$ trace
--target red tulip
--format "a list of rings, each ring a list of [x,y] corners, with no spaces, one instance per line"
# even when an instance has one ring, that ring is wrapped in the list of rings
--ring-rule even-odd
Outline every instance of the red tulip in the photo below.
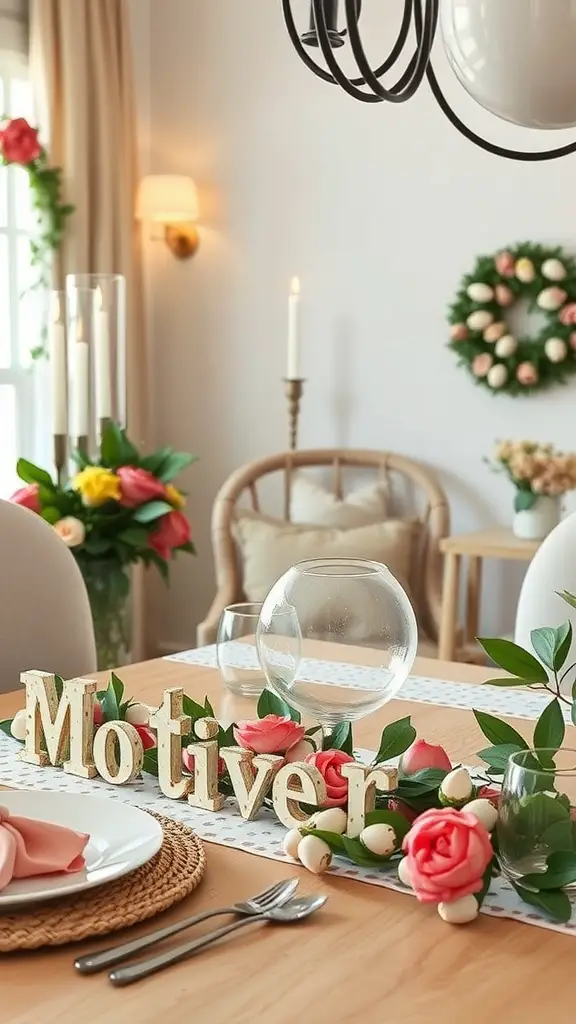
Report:
[[[150,535],[150,545],[162,559],[168,560],[172,550],[189,542],[191,535],[189,522],[180,511],[175,510],[161,517],[156,528]]]
[[[31,163],[40,156],[42,148],[38,140],[38,130],[32,128],[24,118],[15,118],[10,121],[0,133],[0,151],[6,162],[27,165]]]
[[[18,504],[38,514],[42,511],[39,498],[39,485],[34,483],[20,488],[13,493],[9,500],[14,503]]]
[[[124,507],[135,508],[149,501],[156,499],[161,500],[165,498],[166,489],[164,484],[149,471],[138,467],[128,466],[123,466],[117,469],[117,475],[121,483],[121,489],[120,504]]]
[[[444,747],[432,745],[421,739],[417,739],[402,756],[400,762],[401,771],[406,775],[410,775],[422,770],[434,768],[451,771],[452,766]]]

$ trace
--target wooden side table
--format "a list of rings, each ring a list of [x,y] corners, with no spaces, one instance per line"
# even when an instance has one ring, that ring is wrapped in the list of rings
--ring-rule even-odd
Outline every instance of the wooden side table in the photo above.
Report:
[[[496,528],[488,530],[447,537],[440,542],[440,549],[445,558],[439,645],[439,660],[455,661],[458,624],[459,590],[462,557],[467,557],[466,600],[466,641],[473,641],[478,632],[478,628],[481,593],[482,561],[487,558],[530,562],[542,542],[517,539],[508,528]]]

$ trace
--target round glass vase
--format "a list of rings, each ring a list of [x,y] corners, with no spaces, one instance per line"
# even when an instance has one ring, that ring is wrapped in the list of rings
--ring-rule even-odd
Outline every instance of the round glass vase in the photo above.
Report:
[[[97,655],[97,665],[99,670],[112,669],[129,663],[131,659],[131,567],[112,559],[79,559],[78,563],[88,592],[95,636]]]
[[[515,514],[512,527],[514,536],[520,539],[531,540],[542,540],[560,523],[561,513],[560,500],[559,496],[538,495],[530,509],[519,510]]]

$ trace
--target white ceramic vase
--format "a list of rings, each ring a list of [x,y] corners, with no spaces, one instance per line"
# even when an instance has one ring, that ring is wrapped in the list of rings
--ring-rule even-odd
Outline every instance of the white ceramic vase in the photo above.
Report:
[[[543,495],[538,496],[530,509],[515,512],[512,529],[515,536],[521,539],[530,540],[542,540],[560,523],[560,501],[559,497]]]
[[[515,632],[515,642],[526,649],[532,651],[530,634],[533,629],[549,626],[556,627],[569,619],[572,623],[575,637],[566,664],[576,661],[576,610],[556,595],[565,590],[576,595],[576,512],[564,518],[545,539],[528,566],[518,603]]]

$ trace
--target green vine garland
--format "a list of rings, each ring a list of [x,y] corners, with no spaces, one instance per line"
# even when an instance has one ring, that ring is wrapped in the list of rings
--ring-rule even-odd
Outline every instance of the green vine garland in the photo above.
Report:
[[[566,382],[576,371],[576,261],[559,247],[551,248],[528,242],[509,247],[496,255],[479,257],[472,272],[463,278],[456,299],[450,308],[449,321],[451,326],[449,348],[457,354],[459,364],[467,369],[476,384],[484,386],[494,394],[500,392],[513,396],[524,395]],[[545,315],[546,322],[536,337],[513,338],[506,323],[506,311],[521,299],[527,300],[529,311],[539,311]]]

